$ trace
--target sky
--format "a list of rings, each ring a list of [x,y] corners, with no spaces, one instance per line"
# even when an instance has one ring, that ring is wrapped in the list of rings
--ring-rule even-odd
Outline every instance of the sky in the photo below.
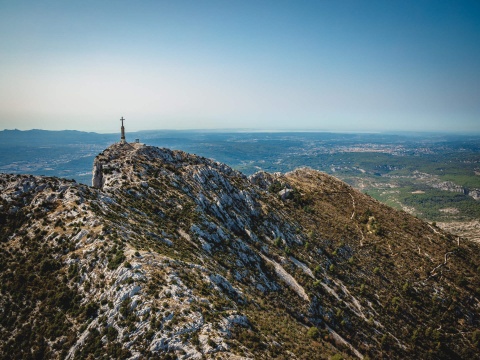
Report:
[[[404,0],[393,1],[301,0],[185,0],[45,1],[0,0],[0,129],[69,129],[100,132],[116,132],[123,115],[127,131],[168,129],[241,129],[264,130],[362,131],[415,131],[480,132],[480,1]]]

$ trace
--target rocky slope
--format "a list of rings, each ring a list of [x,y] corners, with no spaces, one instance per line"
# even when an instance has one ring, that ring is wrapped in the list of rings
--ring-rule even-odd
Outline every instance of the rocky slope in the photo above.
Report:
[[[462,241],[409,215],[387,207],[334,178],[305,168],[284,175],[259,173],[249,178],[225,165],[187,153],[133,144],[114,144],[96,157],[93,168],[93,188],[60,179],[19,175],[0,174],[0,357],[5,359],[56,358],[76,359],[125,358],[235,359],[248,358],[310,359],[347,358],[479,358],[480,326],[480,269],[479,246]]]

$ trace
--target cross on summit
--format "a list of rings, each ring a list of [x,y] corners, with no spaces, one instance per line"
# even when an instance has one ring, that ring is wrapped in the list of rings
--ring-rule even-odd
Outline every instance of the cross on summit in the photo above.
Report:
[[[121,129],[121,143],[126,143],[125,136],[125,129],[123,123],[125,119],[124,120],[123,115],[120,120],[122,122]]]

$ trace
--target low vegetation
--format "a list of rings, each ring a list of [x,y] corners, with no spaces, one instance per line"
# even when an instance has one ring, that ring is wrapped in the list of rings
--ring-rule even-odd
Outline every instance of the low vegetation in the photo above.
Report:
[[[105,150],[94,163],[115,170],[103,172],[103,187],[96,189],[60,179],[17,175],[0,175],[0,233],[0,359],[60,358],[218,358],[245,357],[325,359],[386,358],[475,358],[478,353],[479,336],[480,262],[477,245],[456,238],[402,211],[394,210],[338,180],[320,172],[304,168],[283,175],[261,173],[249,178],[222,164],[179,151],[117,144]]]

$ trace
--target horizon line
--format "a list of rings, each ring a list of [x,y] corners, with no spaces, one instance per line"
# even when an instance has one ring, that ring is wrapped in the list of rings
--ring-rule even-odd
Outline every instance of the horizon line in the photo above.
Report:
[[[348,134],[437,134],[446,135],[450,134],[455,135],[480,135],[480,131],[463,131],[459,130],[455,131],[451,130],[396,130],[336,130],[314,129],[277,129],[237,128],[211,128],[207,129],[197,128],[191,128],[187,129],[145,129],[125,132],[132,134],[144,132],[202,132],[206,133],[210,132],[225,133],[304,133],[325,133]],[[52,132],[73,131],[87,133],[92,133],[106,135],[113,135],[120,131],[92,131],[73,129],[44,129],[34,128],[22,130],[17,128],[11,129],[4,128],[0,131],[18,131],[22,132],[35,131],[45,131]]]

